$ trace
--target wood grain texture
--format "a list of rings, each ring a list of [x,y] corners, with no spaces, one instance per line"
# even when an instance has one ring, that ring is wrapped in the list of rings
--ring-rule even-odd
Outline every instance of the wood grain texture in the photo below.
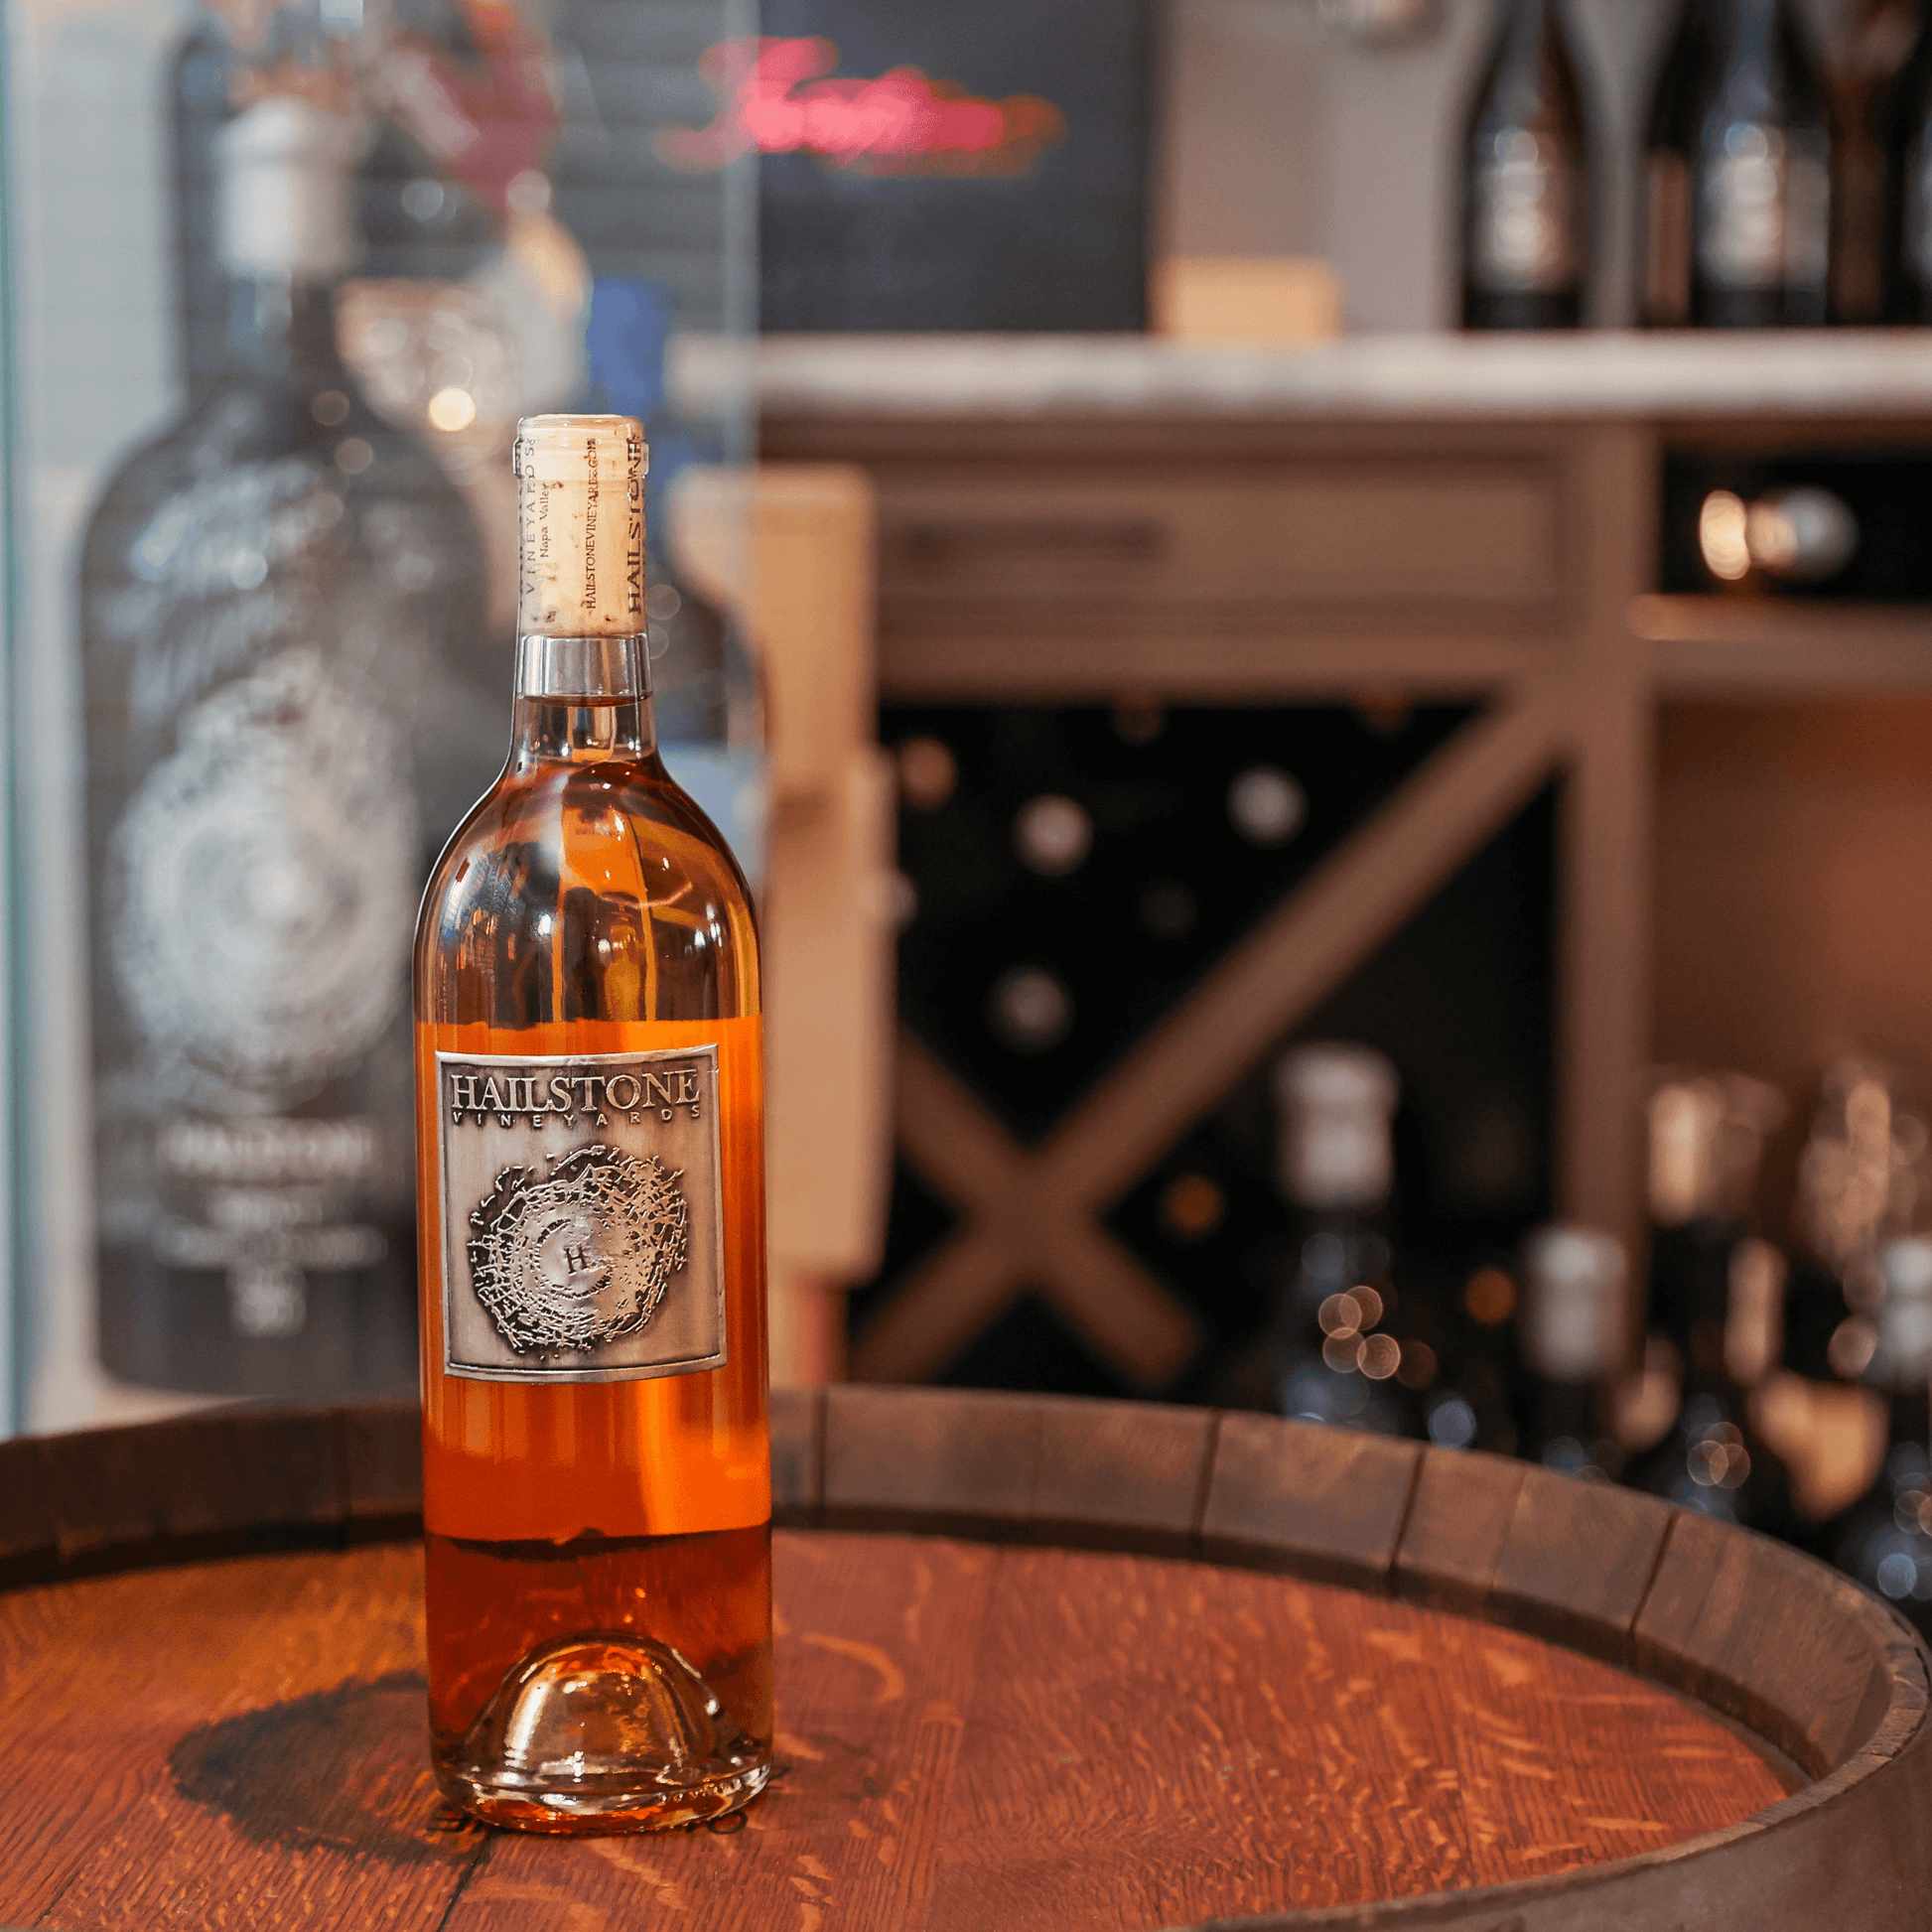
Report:
[[[773,1388],[769,1395],[773,1521],[780,1524],[804,1526],[817,1521],[823,1462],[823,1391],[794,1388]]]
[[[1527,1464],[1488,1455],[1472,1456],[1435,1449],[1423,1450],[1414,1496],[1395,1557],[1394,1582],[1398,1593],[1415,1600],[1457,1609],[1480,1609],[1489,1597],[1508,1538]]]
[[[0,1442],[0,1586],[43,1576],[55,1561],[56,1539],[55,1526],[43,1492],[40,1468],[40,1445],[31,1439],[17,1438]]]
[[[1634,1627],[1638,1662],[1668,1656],[1671,1671],[1706,1700],[1761,1732],[1814,1774],[1838,1762],[1863,1742],[1883,1705],[1873,1705],[1882,1664],[1863,1647],[1845,1644],[1839,1620],[1826,1614],[1831,1591],[1852,1597],[1857,1587],[1838,1576],[1821,1577],[1796,1553],[1763,1537],[1726,1534],[1721,1525],[1689,1512],[1676,1512],[1655,1580]],[[1813,1596],[1812,1613],[1797,1619],[1787,1608],[1802,1592]]]
[[[1160,1553],[1190,1554],[1217,1422],[1210,1412],[1186,1408],[964,1391],[934,1401],[930,1391],[847,1384],[825,1391],[823,1521],[836,1527],[914,1527]]]
[[[1622,1664],[1630,1660],[1629,1632],[1653,1581],[1661,1549],[1679,1513],[1657,1498],[1612,1485],[1579,1482],[1544,1469],[1526,1470],[1485,1610]],[[1830,1576],[1820,1565],[1810,1567],[1818,1578]]]
[[[1727,1730],[1670,1694],[1526,1636],[1299,1580],[1111,1554],[822,1533],[777,1538],[781,1777],[739,1832],[576,1842],[483,1835],[440,1814],[428,1779],[420,1681],[420,1561],[404,1544],[205,1564],[16,1590],[0,1602],[0,1919],[97,1932],[138,1927],[384,1927],[518,1932],[526,1927],[887,1928],[1147,1928],[1277,1909],[1394,1898],[1578,1868],[1725,1826],[1782,1796],[1766,1763]]]
[[[1364,1433],[1308,1426],[1284,1428],[1275,1418],[1230,1413],[1222,1417],[1201,1521],[1201,1546],[1209,1559],[1275,1568],[1371,1588],[1384,1588],[1414,1490],[1422,1451],[1415,1445]]]
[[[420,1515],[422,1494],[422,1422],[420,1406],[413,1402],[364,1403],[336,1413],[341,1434],[345,1512],[348,1520],[371,1531]]]

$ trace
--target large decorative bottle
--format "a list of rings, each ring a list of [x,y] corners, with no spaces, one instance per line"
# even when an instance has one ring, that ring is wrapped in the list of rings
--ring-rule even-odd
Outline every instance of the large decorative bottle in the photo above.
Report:
[[[477,530],[461,498],[423,448],[369,412],[336,352],[331,295],[354,254],[348,205],[355,128],[311,92],[264,92],[214,132],[220,262],[232,298],[224,369],[184,419],[122,466],[91,518],[82,563],[99,1274],[99,1355],[111,1373],[141,1384],[227,1394],[325,1396],[409,1388],[415,1375],[406,962],[415,904],[437,838],[486,777],[474,753],[490,702],[473,655],[481,621]]]
[[[435,1775],[451,1800],[492,1823],[556,1832],[633,1830],[687,1823],[745,1804],[768,1777],[772,1734],[759,948],[746,881],[717,830],[667,774],[657,753],[647,674],[641,426],[624,416],[544,416],[519,426],[521,592],[512,746],[504,771],[449,843],[425,897],[416,954],[429,1691]]]
[[[1530,330],[1581,327],[1583,320],[1591,259],[1590,155],[1586,100],[1563,21],[1561,0],[1505,0],[1491,56],[1471,101],[1461,138],[1461,325],[1474,330]]]
[[[1652,96],[1645,138],[1641,320],[1650,327],[1757,328],[1821,325],[1827,321],[1830,270],[1832,129],[1826,88],[1792,0],[1684,0]]]

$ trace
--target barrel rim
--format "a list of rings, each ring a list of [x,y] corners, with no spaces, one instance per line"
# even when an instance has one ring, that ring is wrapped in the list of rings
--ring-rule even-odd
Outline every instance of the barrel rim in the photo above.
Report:
[[[1777,1803],[1719,1831],[1580,1870],[1471,1889],[1215,1922],[1225,1932],[1429,1924],[1552,1932],[1610,1923],[1602,1914],[1678,1907],[1644,1899],[1660,1873],[1691,1874],[1714,1898],[1709,1926],[1803,1923],[1751,1901],[1753,1886],[1787,1906],[1863,1844],[1868,1913],[1841,1887],[1818,1892],[1842,1929],[1911,1924],[1932,1871],[1932,1652],[1898,1613],[1822,1564],[1769,1540],[1633,1493],[1473,1451],[1452,1451],[1267,1416],[1071,1397],[845,1384],[772,1394],[773,1522],[786,1527],[906,1532],[1171,1557],[1307,1578],[1504,1625],[1618,1666],[1710,1707],[1793,1761],[1809,1780]],[[161,1422],[0,1442],[0,1588],[207,1558],[403,1538],[421,1529],[421,1414],[413,1401],[311,1408],[234,1404]],[[1740,1865],[1736,1854],[1769,1841],[1785,1848],[1773,1879]]]

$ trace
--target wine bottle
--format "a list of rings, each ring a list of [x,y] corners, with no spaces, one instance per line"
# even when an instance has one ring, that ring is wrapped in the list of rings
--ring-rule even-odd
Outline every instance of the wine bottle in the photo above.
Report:
[[[1669,1338],[1684,1364],[1683,1403],[1670,1431],[1631,1465],[1625,1480],[1687,1508],[1775,1535],[1794,1537],[1800,1528],[1788,1470],[1755,1427],[1749,1392],[1776,1363],[1780,1273],[1767,1296],[1761,1243],[1749,1236],[1744,1217],[1768,1129],[1782,1113],[1782,1099],[1762,1083],[1737,1075],[1674,1074],[1659,1082],[1649,1106],[1649,1197],[1651,1220],[1651,1323]]]
[[[1615,1440],[1609,1393],[1628,1352],[1627,1265],[1621,1243],[1601,1230],[1555,1224],[1536,1231],[1525,1244],[1525,1292],[1522,1328],[1523,1353],[1533,1379],[1528,1389],[1520,1453],[1559,1472],[1598,1479],[1614,1478],[1623,1460]]]
[[[348,208],[353,127],[303,94],[265,92],[216,134],[220,266],[232,294],[225,369],[210,393],[113,477],[87,528],[80,591],[86,711],[100,1358],[112,1373],[141,1384],[213,1393],[326,1397],[414,1386],[413,1209],[408,1179],[407,960],[414,904],[431,856],[425,828],[450,823],[488,775],[476,748],[490,703],[468,658],[480,620],[478,535],[463,501],[424,449],[372,415],[336,352],[331,295],[354,255]]]
[[[1563,22],[1561,0],[1505,0],[1492,52],[1471,103],[1462,135],[1461,323],[1466,330],[1575,329],[1583,324],[1591,254],[1590,139],[1585,98]]]
[[[1823,325],[1829,317],[1832,134],[1827,93],[1791,0],[1684,0],[1653,93],[1645,136],[1641,320],[1649,327],[1755,328]]]
[[[641,426],[626,417],[530,417],[519,426],[521,601],[512,745],[507,767],[449,842],[424,898],[416,951],[428,1674],[435,1775],[450,1800],[491,1823],[555,1832],[630,1830],[692,1822],[749,1802],[768,1777],[772,1734],[759,951],[747,884],[718,831],[668,776],[657,754],[647,674]]]
[[[1885,174],[1882,261],[1885,321],[1917,327],[1932,322],[1932,18],[1930,14],[1880,112]]]
[[[1397,1375],[1401,1346],[1383,1324],[1396,1311],[1386,1213],[1394,1176],[1391,1123],[1400,1089],[1395,1069],[1383,1055],[1365,1046],[1317,1041],[1292,1050],[1277,1067],[1276,1090],[1281,1122],[1280,1186],[1298,1221],[1297,1270],[1280,1299],[1267,1344],[1271,1405],[1284,1415],[1395,1434],[1412,1433]]]
[[[1927,1394],[1932,1385],[1932,1241],[1918,1235],[1887,1242],[1876,1258],[1884,1293],[1877,1311],[1875,1347],[1863,1379],[1884,1394],[1889,1407],[1887,1450],[1870,1487],[1824,1533],[1823,1546],[1846,1573],[1891,1600],[1927,1635],[1932,1635],[1932,1422]]]

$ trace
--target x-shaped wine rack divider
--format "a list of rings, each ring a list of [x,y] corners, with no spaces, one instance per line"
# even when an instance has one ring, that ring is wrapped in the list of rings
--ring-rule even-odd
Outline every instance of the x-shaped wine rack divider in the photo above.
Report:
[[[1134,1387],[1155,1391],[1173,1380],[1200,1341],[1197,1317],[1104,1228],[1100,1217],[1196,1122],[1214,1110],[1251,1067],[1519,809],[1588,734],[1572,691],[1559,681],[1526,683],[1465,726],[1417,770],[1123,1059],[1036,1150],[1024,1148],[910,1033],[900,1032],[896,1072],[899,1151],[922,1179],[963,1214],[965,1223],[910,1272],[858,1337],[850,1369],[859,1380],[912,1381],[936,1374],[1028,1289],[1037,1290],[1095,1352]]]

